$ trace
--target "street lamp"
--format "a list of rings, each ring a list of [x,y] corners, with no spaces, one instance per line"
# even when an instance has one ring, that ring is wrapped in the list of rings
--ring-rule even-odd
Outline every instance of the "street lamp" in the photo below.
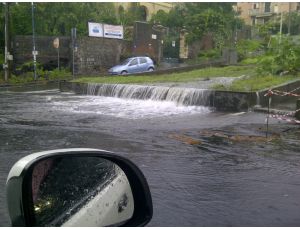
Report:
[[[37,80],[36,69],[36,57],[37,53],[35,43],[35,30],[34,15],[34,4],[32,1],[32,32],[33,46],[33,50],[32,52],[33,56],[34,72],[34,80]]]
[[[5,82],[7,82],[8,78],[9,71],[8,64],[8,57],[7,59],[8,55],[8,4],[7,2],[3,4],[5,4],[5,62],[3,66],[3,67],[5,71]]]

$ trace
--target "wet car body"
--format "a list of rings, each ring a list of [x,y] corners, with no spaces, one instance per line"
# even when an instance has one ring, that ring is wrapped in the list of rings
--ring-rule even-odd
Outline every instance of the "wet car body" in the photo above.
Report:
[[[120,63],[120,64],[113,67],[108,70],[108,73],[111,75],[123,75],[137,73],[150,71],[154,71],[155,67],[153,62],[151,58],[144,56],[137,56],[139,57],[135,57],[129,58]]]

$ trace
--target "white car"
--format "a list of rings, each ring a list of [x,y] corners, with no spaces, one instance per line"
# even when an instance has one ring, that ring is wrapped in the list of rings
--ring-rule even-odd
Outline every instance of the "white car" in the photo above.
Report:
[[[139,57],[135,57],[129,58],[120,63],[120,64],[113,67],[108,70],[108,73],[112,75],[123,75],[135,73],[154,71],[155,69],[154,63],[153,62],[151,58],[144,56],[137,56]]]

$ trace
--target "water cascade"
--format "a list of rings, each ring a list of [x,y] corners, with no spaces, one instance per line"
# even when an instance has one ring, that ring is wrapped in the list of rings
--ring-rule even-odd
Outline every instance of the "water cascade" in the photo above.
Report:
[[[260,108],[260,96],[259,92],[256,92],[256,106],[259,106]]]
[[[172,87],[150,86],[136,85],[112,84],[99,84],[89,83],[87,89],[87,94],[91,95],[122,98],[131,99],[147,100],[166,101],[171,101],[181,105],[207,106],[213,106],[214,92],[210,90],[204,89],[186,88]]]

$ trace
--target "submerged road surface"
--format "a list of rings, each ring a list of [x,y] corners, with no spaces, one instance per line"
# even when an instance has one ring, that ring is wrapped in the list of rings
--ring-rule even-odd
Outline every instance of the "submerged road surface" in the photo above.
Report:
[[[195,107],[177,106],[173,103],[163,102],[128,100],[113,98],[74,95],[70,93],[61,93],[57,90],[23,91],[1,90],[0,95],[0,226],[10,226],[5,197],[5,186],[6,178],[11,167],[18,159],[33,152],[62,148],[85,147],[103,149],[117,152],[129,158],[142,169],[150,185],[154,207],[154,217],[148,226],[300,226],[300,127],[270,120],[271,141],[265,142],[265,115],[251,112],[234,114],[216,112],[204,107]]]

